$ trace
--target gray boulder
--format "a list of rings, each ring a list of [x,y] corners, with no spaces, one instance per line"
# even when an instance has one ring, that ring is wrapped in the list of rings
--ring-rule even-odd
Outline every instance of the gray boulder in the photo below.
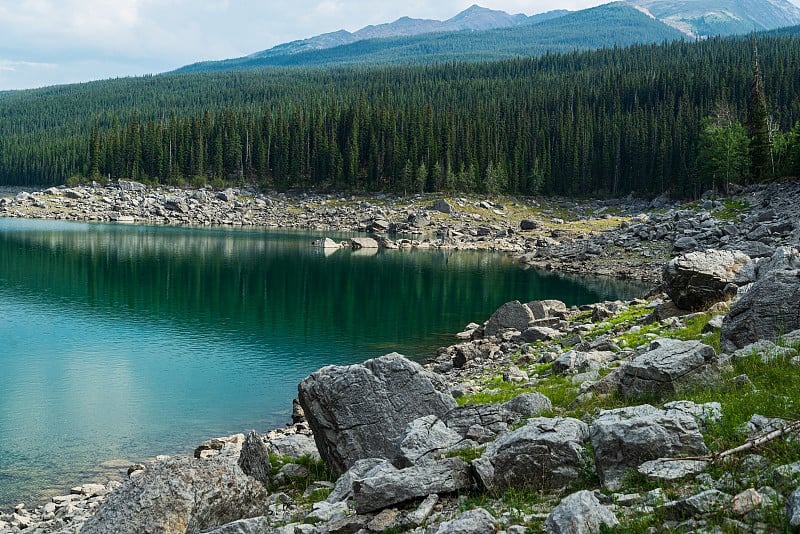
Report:
[[[529,487],[533,489],[551,489],[564,487],[579,477],[585,461],[583,444],[588,440],[588,426],[575,418],[535,418],[527,421],[524,426],[512,432],[507,433],[488,445],[481,457],[472,462],[481,483],[488,491],[501,491],[510,487]]]
[[[800,270],[773,270],[757,281],[734,305],[723,321],[721,336],[721,347],[723,351],[729,353],[762,339],[775,340],[782,334],[800,328]]]
[[[676,410],[664,411],[649,405],[640,405],[601,412],[589,428],[589,433],[594,453],[594,458],[600,480],[604,487],[613,490],[618,490],[627,470],[636,469],[645,462],[662,458],[671,458],[704,455],[708,453],[695,418]]]
[[[448,450],[464,442],[464,438],[455,431],[450,429],[436,415],[429,415],[417,419],[409,423],[404,432],[398,447],[398,456],[395,460],[395,464],[401,466],[409,466],[426,461],[431,463],[438,456],[442,455]]]
[[[244,474],[235,462],[224,460],[204,460],[182,457],[177,457],[154,463],[145,470],[143,474],[129,480],[106,498],[81,530],[85,534],[196,533],[243,519],[262,516],[265,511],[265,504],[268,494],[263,484]]]
[[[645,462],[638,467],[637,471],[652,480],[660,482],[679,480],[697,475],[708,467],[711,461],[693,460],[658,459]]]
[[[269,452],[266,444],[258,433],[251,431],[247,436],[242,446],[241,452],[239,457],[238,464],[244,473],[265,484],[269,484],[269,479],[271,471],[271,465],[269,457]]]
[[[704,309],[715,303],[732,298],[736,293],[737,286],[746,284],[755,280],[755,274],[751,259],[741,251],[709,250],[693,252],[674,258],[665,265],[662,276],[667,293],[679,308],[690,310]]]
[[[442,523],[434,534],[492,534],[498,531],[497,524],[495,520],[489,512],[482,508],[476,508],[465,512],[455,519]]]
[[[572,494],[563,499],[549,514],[545,523],[545,531],[549,534],[593,534],[601,532],[602,525],[611,528],[619,525],[619,521],[613,512],[601,504],[593,492],[584,490]]]
[[[363,478],[352,480],[354,509],[360,514],[369,513],[410,500],[434,494],[452,493],[469,489],[472,485],[472,481],[469,464],[457,458],[449,458],[436,462],[399,469],[387,462],[379,465],[373,469]]]
[[[523,341],[527,343],[534,343],[540,341],[549,341],[562,336],[562,333],[558,330],[543,326],[533,326],[524,330],[521,335]]]
[[[434,211],[438,211],[445,214],[451,214],[455,212],[455,210],[451,204],[447,201],[443,199],[438,199],[434,201],[432,208]]]
[[[795,527],[795,528],[800,527],[800,486],[787,498],[786,505],[786,511],[790,526]]]
[[[379,244],[375,239],[368,237],[356,237],[351,239],[351,244],[354,249],[375,249],[379,248]]]
[[[619,394],[627,398],[639,398],[649,395],[654,395],[659,398],[675,394],[697,385],[708,384],[718,380],[720,375],[717,355],[713,348],[697,341],[682,341],[671,339],[659,339],[651,343],[651,350],[630,361],[619,370]]]
[[[324,367],[303,380],[298,386],[298,398],[311,428],[320,454],[330,470],[337,474],[343,473],[359,459],[372,458],[393,458],[396,454],[397,440],[409,422],[426,415],[435,415],[442,418],[458,404],[448,392],[448,386],[440,376],[425,370],[396,352],[358,365]]]
[[[544,319],[559,316],[567,311],[567,307],[565,303],[559,300],[549,299],[548,300],[534,301],[529,302],[526,304],[533,314],[536,320]]]
[[[527,417],[538,415],[544,412],[552,410],[552,404],[550,399],[546,396],[537,392],[532,393],[524,393],[519,395],[508,401],[501,406],[507,410],[521,415]]]
[[[485,330],[485,336],[491,336],[495,335],[502,329],[511,328],[521,332],[528,328],[528,323],[535,319],[533,313],[528,306],[516,300],[504,304],[494,312],[488,321]]]

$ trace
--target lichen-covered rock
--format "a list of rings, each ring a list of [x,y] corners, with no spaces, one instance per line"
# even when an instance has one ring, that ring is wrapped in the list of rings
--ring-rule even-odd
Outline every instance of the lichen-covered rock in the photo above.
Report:
[[[441,418],[458,404],[449,393],[447,385],[441,377],[394,353],[356,365],[324,367],[303,380],[298,386],[299,400],[313,433],[319,452],[329,469],[338,474],[343,473],[359,459],[374,458],[394,458],[397,451],[397,440],[409,422],[426,415],[435,415]]]
[[[528,417],[538,415],[544,412],[552,410],[552,402],[548,397],[538,392],[532,393],[524,393],[517,396],[501,405],[505,409],[523,416]]]
[[[593,534],[601,532],[603,526],[611,528],[620,525],[616,515],[607,508],[601,504],[593,492],[583,490],[565,497],[549,514],[545,523],[545,531],[549,534]]]
[[[140,476],[130,479],[117,490],[109,495],[80,531],[84,534],[148,534],[196,533],[243,519],[262,516],[267,513],[267,491],[263,484],[244,474],[236,463],[225,458],[208,460],[179,457],[153,463]]]
[[[786,505],[786,511],[789,523],[792,527],[800,527],[800,486],[787,498]]]
[[[509,426],[514,424],[521,419],[520,414],[501,405],[496,404],[459,405],[446,414],[443,419],[448,428],[453,430],[465,438],[474,439],[478,438],[477,433],[491,438],[508,430]]]
[[[481,457],[473,461],[473,465],[483,486],[490,491],[500,491],[510,487],[528,487],[536,489],[562,488],[579,477],[586,461],[584,445],[588,438],[588,426],[579,420],[570,418],[532,418],[523,427],[503,435],[488,445]]]

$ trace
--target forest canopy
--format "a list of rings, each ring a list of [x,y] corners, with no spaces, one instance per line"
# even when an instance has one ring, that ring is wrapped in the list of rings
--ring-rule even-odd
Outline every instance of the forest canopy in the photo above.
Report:
[[[246,184],[278,189],[301,188],[406,192],[443,190],[525,194],[598,195],[654,194],[669,190],[676,196],[695,197],[709,188],[754,179],[750,145],[741,138],[750,118],[755,55],[752,37],[647,45],[474,64],[456,62],[430,66],[355,67],[326,69],[270,69],[231,73],[179,74],[121,79],[0,94],[0,185],[58,185],[69,179],[132,179],[150,183],[184,186]],[[758,179],[800,174],[800,29],[778,35],[759,35],[757,46],[770,165],[758,169]],[[724,146],[733,147],[746,159],[725,160]],[[724,159],[717,165],[711,163],[711,156]]]

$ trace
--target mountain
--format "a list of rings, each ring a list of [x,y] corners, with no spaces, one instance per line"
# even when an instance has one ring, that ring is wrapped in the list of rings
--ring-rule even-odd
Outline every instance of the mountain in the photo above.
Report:
[[[768,30],[800,24],[800,8],[786,0],[630,0],[630,3],[642,9],[656,18],[692,37],[705,37],[719,35],[745,34],[758,30]]]
[[[308,51],[325,49],[348,44],[368,39],[376,39],[398,37],[410,37],[430,33],[470,30],[484,30],[509,27],[550,19],[569,13],[564,10],[557,10],[529,17],[523,14],[511,15],[503,11],[489,9],[474,5],[449,19],[443,21],[428,19],[418,19],[407,17],[398,18],[395,22],[367,26],[353,33],[341,30],[279,45],[268,50],[254,53],[249,57],[271,57]]]
[[[484,61],[536,56],[550,52],[561,52],[676,40],[685,37],[682,33],[664,24],[633,6],[619,2],[575,12],[552,12],[531,17],[512,15],[475,6],[440,24],[461,30],[421,31],[435,27],[430,21],[398,20],[391,24],[391,28],[367,27],[354,34],[343,35],[339,32],[283,45],[242,58],[189,65],[175,72],[198,72],[247,69],[268,67],[397,64],[417,64],[451,61]],[[361,36],[403,32],[407,34],[379,38],[359,39],[345,44],[331,45],[334,41]],[[422,32],[409,36],[412,30]]]

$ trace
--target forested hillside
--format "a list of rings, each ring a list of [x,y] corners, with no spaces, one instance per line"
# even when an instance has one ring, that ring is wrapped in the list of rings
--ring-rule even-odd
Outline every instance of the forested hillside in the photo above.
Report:
[[[744,37],[609,49],[489,63],[302,70],[295,69],[144,77],[0,94],[0,184],[58,184],[73,176],[133,179],[163,184],[250,183],[269,188],[324,188],[397,191],[440,190],[580,195],[672,192],[680,196],[694,196],[723,181],[748,180],[750,175],[741,161],[723,173],[708,163],[724,142],[746,124],[753,79],[753,41]],[[758,47],[769,130],[771,166],[761,177],[800,173],[800,40],[797,30],[758,37]],[[735,148],[747,155],[747,145],[736,142]]]

